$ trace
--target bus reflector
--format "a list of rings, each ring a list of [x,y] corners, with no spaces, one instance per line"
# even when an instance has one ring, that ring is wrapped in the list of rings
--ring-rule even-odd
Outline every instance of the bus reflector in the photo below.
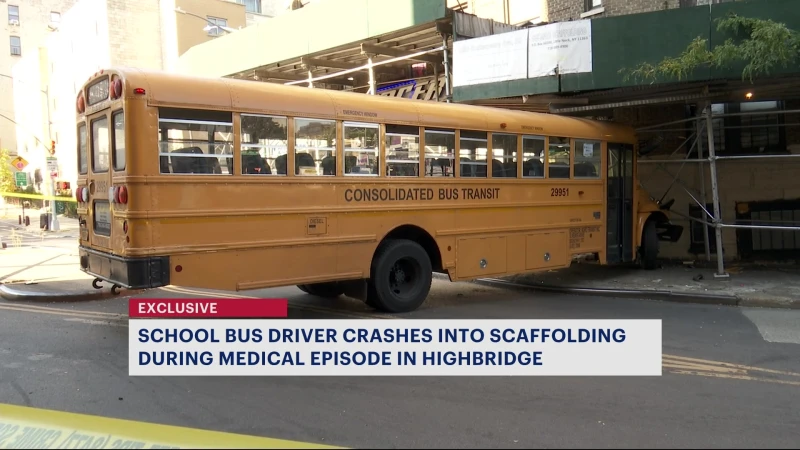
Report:
[[[144,95],[145,93],[145,89],[141,88],[135,88],[134,91],[135,94],[138,95]]]

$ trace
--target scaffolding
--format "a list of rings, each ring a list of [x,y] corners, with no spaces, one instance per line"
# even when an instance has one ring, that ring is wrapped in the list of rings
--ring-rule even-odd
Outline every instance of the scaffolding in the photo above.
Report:
[[[383,65],[390,64],[406,60],[412,60],[433,53],[443,52],[442,56],[445,74],[445,85],[446,101],[451,102],[452,97],[451,86],[452,84],[447,42],[448,38],[444,33],[442,37],[443,42],[441,46],[430,49],[407,54],[378,62],[374,62],[374,57],[377,56],[378,51],[370,51],[366,45],[362,45],[362,53],[368,54],[368,60],[367,64],[352,68],[324,75],[314,76],[312,72],[313,66],[307,67],[308,80],[297,80],[284,83],[286,85],[292,85],[307,84],[309,88],[313,88],[316,81],[340,77],[344,75],[367,70],[369,75],[369,89],[367,94],[372,95],[376,95],[377,88],[374,68]],[[435,71],[438,75],[438,67],[434,66]]]
[[[705,214],[705,220],[710,218],[711,222],[677,212],[672,213],[703,224],[706,259],[711,262],[711,254],[708,227],[713,227],[715,231],[717,269],[714,277],[727,278],[723,256],[722,233],[723,228],[740,229],[762,229],[786,231],[800,231],[800,226],[763,225],[726,223],[722,221],[720,210],[720,198],[717,165],[717,160],[752,159],[784,159],[800,157],[800,154],[727,155],[722,156],[716,155],[713,119],[728,117],[763,115],[765,111],[760,111],[714,114],[710,101],[698,106],[697,116],[650,126],[638,128],[637,133],[687,132],[687,128],[663,128],[666,127],[694,122],[694,129],[678,148],[673,151],[667,159],[639,159],[638,164],[656,164],[674,179],[658,203],[663,201],[669,191],[677,182]],[[688,187],[679,178],[680,173],[687,163],[697,163],[699,171],[699,195],[703,201],[698,200]],[[708,211],[706,205],[707,194],[705,184],[706,177],[704,167],[707,162],[709,166],[713,212]],[[721,130],[737,128],[774,127],[788,126],[786,124],[725,127],[723,123]],[[770,110],[769,115],[800,114],[800,110]],[[672,158],[690,141],[692,141],[684,159]],[[674,175],[666,168],[665,164],[680,164],[678,172]],[[704,131],[708,150],[708,157],[703,157],[703,135]],[[697,158],[692,158],[692,151],[697,147]]]

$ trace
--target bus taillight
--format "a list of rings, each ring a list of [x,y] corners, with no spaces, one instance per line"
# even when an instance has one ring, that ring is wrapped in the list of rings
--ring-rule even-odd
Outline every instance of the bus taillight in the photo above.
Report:
[[[109,189],[109,200],[111,203],[126,204],[128,199],[127,188],[124,186],[116,186]]]
[[[88,194],[89,192],[87,187],[78,187],[76,190],[76,200],[80,203],[87,203],[88,201]]]
[[[117,202],[123,204],[127,204],[128,196],[127,192],[127,188],[124,186],[120,186],[117,191]]]

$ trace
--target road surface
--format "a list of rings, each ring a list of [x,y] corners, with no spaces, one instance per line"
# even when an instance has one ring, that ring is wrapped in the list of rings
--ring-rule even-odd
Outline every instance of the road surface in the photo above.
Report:
[[[664,376],[649,378],[379,378],[185,378],[127,377],[127,302],[124,296],[102,301],[71,304],[0,304],[0,402],[128,419],[349,447],[413,448],[716,447],[797,447],[800,433],[800,311],[748,310],[726,307],[534,293],[469,284],[435,281],[430,299],[419,312],[394,318],[562,318],[654,318],[663,320]],[[333,301],[310,297],[293,287],[234,294],[240,296],[290,298],[290,318],[371,318],[376,314],[358,302],[345,298]],[[138,296],[156,298],[217,296],[204,291],[164,288]]]

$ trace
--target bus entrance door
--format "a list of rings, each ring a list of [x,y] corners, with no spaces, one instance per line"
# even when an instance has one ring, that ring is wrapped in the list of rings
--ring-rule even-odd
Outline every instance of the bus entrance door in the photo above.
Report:
[[[607,210],[607,264],[632,262],[634,258],[633,245],[633,158],[633,146],[629,144],[608,143],[608,168],[607,177],[608,187]]]

